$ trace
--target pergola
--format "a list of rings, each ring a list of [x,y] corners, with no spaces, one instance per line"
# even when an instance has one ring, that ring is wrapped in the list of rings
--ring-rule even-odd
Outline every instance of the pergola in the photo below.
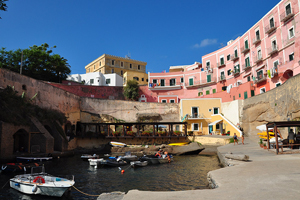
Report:
[[[269,128],[273,128],[274,136],[275,134],[276,144],[276,154],[280,153],[279,152],[278,139],[278,135],[277,133],[279,132],[277,128],[280,127],[300,127],[300,121],[279,121],[277,122],[269,122],[266,124],[267,138],[268,149],[270,149],[269,132]]]

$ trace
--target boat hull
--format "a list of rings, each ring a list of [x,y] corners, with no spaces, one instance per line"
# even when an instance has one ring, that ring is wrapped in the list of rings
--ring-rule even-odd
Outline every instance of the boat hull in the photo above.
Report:
[[[132,161],[134,162],[130,162],[131,167],[133,168],[144,167],[148,165],[148,161]]]
[[[53,159],[53,157],[16,157],[17,162],[22,163],[38,162],[40,162],[49,161]]]

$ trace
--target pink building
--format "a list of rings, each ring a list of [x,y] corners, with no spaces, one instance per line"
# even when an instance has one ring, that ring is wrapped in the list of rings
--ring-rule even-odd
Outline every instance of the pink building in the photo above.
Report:
[[[142,92],[150,101],[161,102],[169,96],[176,97],[178,102],[182,98],[195,98],[218,97],[222,98],[222,102],[226,102],[238,99],[245,99],[268,91],[283,84],[286,80],[295,75],[300,73],[300,57],[299,53],[300,49],[300,26],[298,27],[300,20],[299,12],[300,6],[298,0],[282,0],[246,32],[241,36],[234,40],[229,41],[226,46],[216,51],[202,57],[202,64],[198,63],[191,65],[170,67],[170,73],[149,73],[148,76],[149,81],[148,90],[145,88],[141,88]],[[163,96],[165,98],[157,98]]]

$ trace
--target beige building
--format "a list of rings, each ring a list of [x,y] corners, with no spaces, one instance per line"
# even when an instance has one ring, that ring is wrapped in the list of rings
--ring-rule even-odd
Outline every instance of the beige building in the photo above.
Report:
[[[85,66],[86,72],[87,73],[96,72],[100,72],[104,74],[108,74],[115,73],[123,77],[124,82],[125,81],[124,85],[126,84],[127,80],[131,80],[136,79],[140,86],[141,85],[147,84],[147,79],[148,75],[146,73],[146,67],[147,63],[146,62],[134,60],[127,57],[124,57],[126,58],[105,54],[103,54],[103,55],[93,61],[87,65]],[[126,76],[124,76],[125,74],[126,72]]]

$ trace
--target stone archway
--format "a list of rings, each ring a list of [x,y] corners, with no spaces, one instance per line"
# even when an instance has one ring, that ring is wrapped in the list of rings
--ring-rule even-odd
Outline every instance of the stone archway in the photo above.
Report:
[[[14,147],[13,151],[14,153],[23,152],[30,152],[29,145],[29,133],[23,129],[19,129],[13,136],[14,140]]]

